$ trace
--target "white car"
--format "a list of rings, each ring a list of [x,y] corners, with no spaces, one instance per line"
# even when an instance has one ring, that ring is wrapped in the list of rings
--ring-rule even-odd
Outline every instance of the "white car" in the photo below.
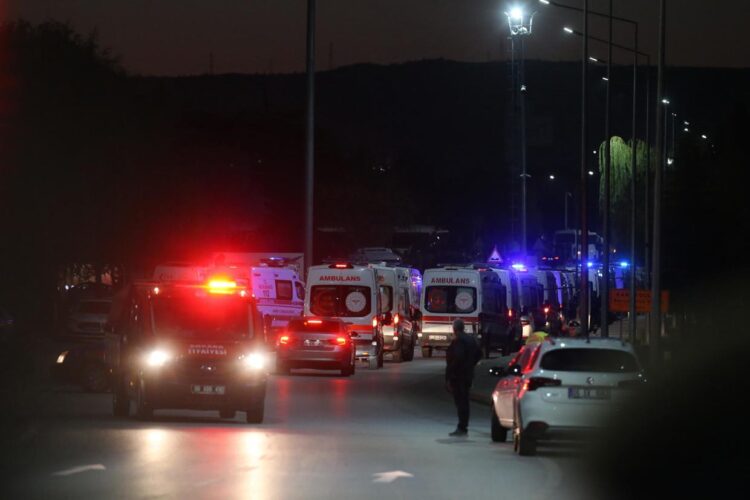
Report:
[[[514,448],[521,455],[534,455],[538,441],[580,437],[597,429],[604,429],[616,411],[627,403],[634,390],[645,381],[639,362],[631,345],[618,339],[582,339],[559,338],[526,345],[498,375],[502,376],[492,393],[493,405],[491,428],[493,441],[506,441],[508,429],[513,431]]]

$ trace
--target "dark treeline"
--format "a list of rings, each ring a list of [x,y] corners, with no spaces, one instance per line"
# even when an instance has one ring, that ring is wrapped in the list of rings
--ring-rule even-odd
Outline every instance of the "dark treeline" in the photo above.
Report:
[[[81,36],[64,24],[50,23],[34,26],[21,22],[2,27],[2,126],[0,176],[0,302],[27,318],[43,316],[56,285],[59,266],[75,262],[117,263],[136,273],[162,259],[197,259],[213,249],[298,251],[302,248],[304,147],[304,75],[207,75],[178,78],[128,76],[115,57],[99,46],[95,36]],[[508,121],[508,69],[505,64],[425,61],[391,66],[358,65],[320,73],[317,80],[316,225],[345,228],[345,236],[319,240],[319,257],[345,254],[356,246],[389,244],[393,225],[434,224],[451,230],[464,256],[478,256],[511,240],[511,196],[518,173]],[[667,83],[676,106],[683,107],[686,118],[711,137],[710,144],[695,134],[678,134],[677,161],[667,175],[664,257],[672,283],[681,283],[682,271],[715,259],[743,259],[748,250],[744,233],[748,212],[741,191],[748,185],[742,145],[747,136],[750,71],[674,69]],[[564,191],[576,192],[579,169],[579,67],[576,63],[528,62],[529,246],[540,235],[563,227]],[[613,134],[630,139],[629,68],[617,67],[615,73]],[[595,82],[592,92],[591,150],[603,139],[603,91]],[[591,209],[596,211],[598,179],[592,179]]]

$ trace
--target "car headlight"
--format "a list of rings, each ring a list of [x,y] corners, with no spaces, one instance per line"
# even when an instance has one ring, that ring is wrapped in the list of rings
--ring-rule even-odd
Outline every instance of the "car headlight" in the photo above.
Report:
[[[241,357],[241,361],[244,367],[253,370],[263,370],[266,366],[267,362],[266,355],[263,353],[253,352],[255,353],[250,353]]]
[[[162,349],[156,349],[149,352],[146,357],[146,364],[151,367],[162,367],[172,358],[171,354],[167,351]]]
[[[56,363],[58,364],[62,364],[64,363],[69,351],[63,351],[57,358]]]

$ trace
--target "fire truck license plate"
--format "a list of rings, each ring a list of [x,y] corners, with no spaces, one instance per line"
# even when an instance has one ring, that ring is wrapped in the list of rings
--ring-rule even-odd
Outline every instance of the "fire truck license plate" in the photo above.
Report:
[[[205,385],[192,385],[192,393],[196,394],[217,395],[225,395],[225,386]]]

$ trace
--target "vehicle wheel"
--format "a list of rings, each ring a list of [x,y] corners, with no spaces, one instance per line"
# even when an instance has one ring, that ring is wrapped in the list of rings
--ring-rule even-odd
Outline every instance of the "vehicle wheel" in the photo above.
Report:
[[[500,423],[494,408],[492,408],[491,425],[491,437],[493,442],[507,442],[507,430]]]
[[[354,368],[353,364],[348,366],[344,367],[340,370],[341,376],[347,376],[345,377],[351,376],[354,372]]]
[[[129,415],[130,411],[130,402],[122,380],[118,380],[116,383],[112,393],[112,399],[113,415],[119,417],[124,417]]]
[[[220,410],[219,414],[221,419],[234,419],[236,415],[236,411],[234,410]]]
[[[428,347],[422,347],[422,356],[425,358],[431,358],[432,356],[432,348]]]
[[[412,336],[412,340],[404,355],[404,360],[408,362],[413,360],[414,356],[415,347],[415,343],[414,336]]]
[[[276,372],[278,374],[285,375],[289,375],[291,371],[289,366],[286,362],[277,361],[277,365]]]
[[[153,409],[147,398],[147,394],[145,389],[145,385],[143,381],[140,381],[136,395],[136,405],[135,414],[138,419],[143,420],[147,420],[153,418]]]
[[[514,432],[514,450],[521,456],[533,456],[536,452],[536,440],[532,438],[525,432],[522,429],[518,428],[517,423]]]
[[[392,353],[392,358],[393,362],[400,363],[404,360],[402,349],[398,349],[400,350],[394,351]]]
[[[85,369],[83,379],[83,386],[86,391],[91,392],[105,392],[109,386],[108,373],[104,366],[96,364],[88,364]]]
[[[262,423],[264,418],[265,394],[265,387],[264,387],[256,392],[251,399],[251,405],[246,411],[246,423],[258,424]]]

